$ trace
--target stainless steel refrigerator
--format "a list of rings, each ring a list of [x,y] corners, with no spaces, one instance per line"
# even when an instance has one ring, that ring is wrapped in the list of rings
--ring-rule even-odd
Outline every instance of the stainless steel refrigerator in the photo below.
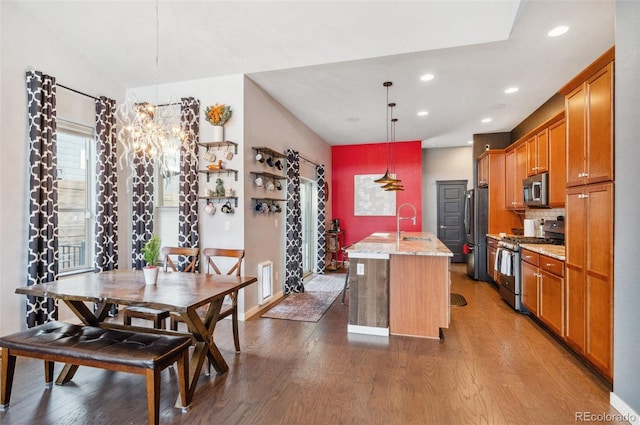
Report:
[[[488,226],[488,188],[469,189],[466,193],[465,200],[465,211],[464,222],[465,226],[467,250],[467,273],[472,279],[489,281],[489,279],[486,268],[486,237]]]

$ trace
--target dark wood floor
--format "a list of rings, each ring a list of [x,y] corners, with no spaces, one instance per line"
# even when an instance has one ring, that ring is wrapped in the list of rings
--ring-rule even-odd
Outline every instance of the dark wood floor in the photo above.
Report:
[[[576,424],[576,412],[617,413],[609,405],[609,389],[586,368],[530,319],[511,310],[489,284],[475,282],[467,278],[461,265],[453,265],[452,290],[465,296],[468,302],[466,307],[452,307],[452,321],[443,341],[398,337],[376,337],[347,334],[348,307],[337,300],[318,324],[259,318],[240,323],[242,352],[235,355],[229,320],[223,321],[216,330],[217,342],[231,370],[222,376],[201,377],[191,409],[185,414],[173,407],[177,394],[175,370],[163,371],[161,422],[167,424],[530,424]],[[79,370],[71,384],[49,390],[43,387],[42,361],[23,359],[18,361],[10,410],[0,413],[0,423],[4,425],[31,424],[146,424],[146,384],[141,376],[84,368]]]

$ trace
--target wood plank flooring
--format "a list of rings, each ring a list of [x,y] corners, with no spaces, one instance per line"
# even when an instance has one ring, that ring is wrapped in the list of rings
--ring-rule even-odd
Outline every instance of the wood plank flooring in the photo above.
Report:
[[[519,315],[509,308],[489,284],[468,279],[462,265],[453,264],[452,291],[464,295],[468,303],[466,307],[452,307],[451,327],[445,331],[443,341],[393,336],[389,338],[347,334],[348,304],[341,305],[340,296],[318,323],[257,318],[240,323],[242,353],[235,355],[230,320],[221,321],[216,330],[216,340],[231,370],[222,376],[201,376],[191,409],[186,414],[173,407],[177,394],[176,370],[169,369],[163,372],[161,424],[541,424],[576,424],[576,412],[617,413],[609,404],[609,388],[527,316]],[[1,425],[45,424],[147,424],[145,381],[143,377],[82,367],[69,385],[45,390],[42,361],[18,359],[10,409],[0,413]]]

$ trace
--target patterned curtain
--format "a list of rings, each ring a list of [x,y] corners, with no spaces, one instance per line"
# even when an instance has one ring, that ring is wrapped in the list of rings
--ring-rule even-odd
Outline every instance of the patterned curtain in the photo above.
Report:
[[[179,247],[187,247],[191,248],[198,247],[199,243],[198,220],[198,154],[199,128],[199,100],[192,98],[182,98],[180,118],[182,130],[187,134],[187,141],[180,146],[180,175],[179,188],[178,243]],[[188,265],[188,258],[180,256],[178,268],[182,270]]]
[[[298,292],[304,292],[302,261],[302,225],[300,199],[300,159],[298,151],[287,150],[287,201],[286,224],[286,272],[284,292],[286,294]]]
[[[324,165],[318,165],[316,168],[317,196],[318,201],[317,212],[317,233],[318,237],[317,246],[317,274],[324,274],[325,266],[325,233],[326,229],[325,198],[325,174]]]
[[[31,285],[54,281],[58,278],[58,204],[56,130],[56,93],[55,78],[36,71],[29,71],[26,75],[30,168],[28,266],[28,276],[27,285]],[[57,319],[57,310],[54,299],[28,296],[26,310],[27,326],[31,327]]]
[[[132,214],[132,268],[138,270],[142,269],[145,265],[142,252],[142,248],[146,242],[150,239],[153,233],[153,204],[154,182],[154,169],[152,159],[142,153],[137,153],[134,160],[135,172],[133,179],[132,202],[133,209]]]
[[[96,199],[95,250],[95,272],[118,269],[118,219],[117,170],[115,106],[115,100],[104,97],[95,100],[96,109],[95,113],[96,131],[96,155],[97,161],[96,172],[97,176]]]

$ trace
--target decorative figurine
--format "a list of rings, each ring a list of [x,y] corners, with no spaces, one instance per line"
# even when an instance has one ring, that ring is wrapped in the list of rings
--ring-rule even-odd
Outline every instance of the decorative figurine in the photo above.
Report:
[[[215,195],[219,197],[224,197],[225,195],[225,190],[222,179],[221,178],[217,178],[216,180]]]

